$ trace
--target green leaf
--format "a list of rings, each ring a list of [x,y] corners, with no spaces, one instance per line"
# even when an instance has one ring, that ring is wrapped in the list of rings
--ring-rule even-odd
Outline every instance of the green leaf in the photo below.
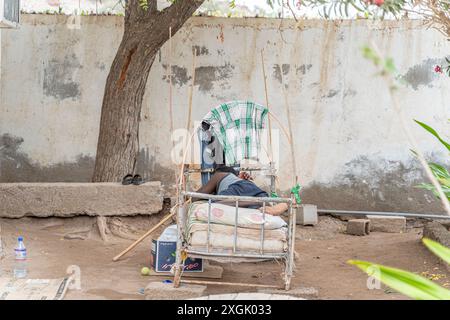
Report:
[[[438,192],[434,186],[434,185],[426,183],[423,183],[416,186],[418,188],[425,189],[433,192],[434,196],[438,198],[440,198],[439,192]],[[448,200],[450,200],[450,188],[445,186],[442,186],[443,191]]]
[[[434,253],[436,255],[447,263],[450,264],[450,248],[448,248],[435,241],[425,238],[422,241],[428,249]]]
[[[349,4],[348,0],[345,4],[345,15],[348,16],[349,15],[348,6],[349,8]]]
[[[450,144],[442,139],[436,131],[432,128],[426,124],[414,119],[414,121],[424,128],[426,130],[433,135],[450,151]]]
[[[440,178],[439,180],[440,184],[444,187],[450,188],[450,178]]]
[[[441,165],[434,163],[430,163],[432,162],[428,163],[429,166],[434,175],[438,178],[450,178],[450,174],[446,168]]]
[[[365,272],[370,276],[374,277],[395,290],[412,298],[420,300],[450,300],[450,291],[425,278],[410,272],[364,261],[349,260],[348,263],[356,266]]]
[[[363,56],[367,59],[370,60],[377,66],[380,64],[381,58],[376,54],[373,49],[367,46],[365,46],[361,48]]]
[[[390,73],[394,73],[396,72],[396,68],[394,62],[392,58],[387,58],[385,61],[385,65],[384,67],[386,71]]]
[[[426,183],[422,183],[416,186],[418,188],[429,190],[431,191],[434,190],[434,186],[432,184]]]
[[[145,11],[149,10],[148,9],[148,1],[146,0],[139,0],[139,4],[141,8]]]

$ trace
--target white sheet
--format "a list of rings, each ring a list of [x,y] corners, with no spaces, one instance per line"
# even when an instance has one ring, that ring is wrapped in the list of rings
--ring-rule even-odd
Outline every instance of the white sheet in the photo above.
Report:
[[[210,248],[214,251],[222,251],[227,250],[231,252],[234,246],[234,227],[225,225],[210,224],[210,239],[209,237]],[[237,230],[237,236],[236,249],[240,251],[260,253],[261,247],[261,234],[260,230],[239,227]],[[287,251],[287,228],[283,228],[264,231],[264,246],[263,244],[264,253],[282,253]],[[189,229],[189,247],[196,250],[205,251],[208,240],[207,235],[208,225],[205,223],[193,223]]]
[[[268,230],[278,229],[287,226],[286,222],[280,217],[267,214],[263,217],[263,214],[257,209],[243,208],[239,208],[238,212],[238,227],[257,229],[260,229],[262,224],[264,224],[265,229]],[[212,203],[211,208],[211,223],[234,226],[236,217],[236,207],[217,203]],[[189,214],[190,220],[196,220],[204,222],[208,221],[208,202],[196,202],[190,205]]]

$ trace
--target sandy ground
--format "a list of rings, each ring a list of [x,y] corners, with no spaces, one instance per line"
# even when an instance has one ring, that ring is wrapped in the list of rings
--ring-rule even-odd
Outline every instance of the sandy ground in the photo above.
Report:
[[[15,220],[0,219],[4,249],[6,256],[0,263],[0,273],[11,275],[13,263],[13,249],[17,235],[23,235],[29,252],[29,278],[57,278],[65,276],[68,265],[78,265],[81,269],[81,277],[82,291],[72,290],[67,292],[66,299],[144,299],[143,288],[151,281],[163,281],[165,277],[140,276],[140,269],[149,264],[150,254],[150,238],[144,242],[122,260],[114,263],[111,258],[132,243],[130,239],[142,234],[161,217],[117,219],[115,233],[131,238],[127,239],[111,235],[109,241],[105,244],[99,237],[95,227],[95,218],[47,219],[27,218]],[[297,227],[296,251],[298,252],[293,288],[304,287],[315,287],[318,291],[320,299],[404,299],[405,297],[383,286],[381,289],[369,290],[366,285],[367,277],[355,267],[349,265],[345,262],[350,259],[358,259],[381,263],[419,273],[425,272],[436,275],[440,278],[437,282],[449,287],[450,275],[445,268],[420,242],[422,230],[419,223],[409,224],[408,232],[402,234],[372,233],[368,236],[362,237],[344,235],[345,223],[338,219],[328,216],[321,216],[319,225],[312,227]],[[223,281],[231,281],[273,284],[282,284],[280,276],[282,266],[274,262],[261,263],[223,264],[224,270]],[[239,287],[208,286],[207,294],[231,293],[249,291]]]

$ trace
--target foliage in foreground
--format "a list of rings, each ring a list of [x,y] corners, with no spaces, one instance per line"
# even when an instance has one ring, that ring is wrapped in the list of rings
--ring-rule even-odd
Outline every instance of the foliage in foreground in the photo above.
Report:
[[[450,200],[450,174],[448,170],[444,166],[434,163],[430,162],[429,166],[434,176],[435,176],[442,188],[444,193],[448,200]],[[413,120],[431,134],[450,152],[450,144],[446,141],[431,127],[424,123],[417,120]],[[439,194],[435,187],[431,184],[427,183],[421,183],[418,187],[428,190],[432,191],[435,196],[439,198]]]
[[[395,290],[411,298],[419,300],[450,300],[450,290],[442,287],[430,280],[414,273],[395,268],[385,266],[364,261],[354,260],[349,260],[348,263],[356,266],[365,272],[370,276],[380,281]],[[422,241],[427,247],[432,252],[447,263],[450,264],[450,249],[436,242],[429,239],[423,239]]]

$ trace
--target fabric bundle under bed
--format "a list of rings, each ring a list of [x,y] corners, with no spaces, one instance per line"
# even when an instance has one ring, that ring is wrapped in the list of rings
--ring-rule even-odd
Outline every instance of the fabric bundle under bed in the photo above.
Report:
[[[236,248],[238,252],[251,252],[260,253],[263,248],[265,253],[282,253],[287,251],[287,231],[286,222],[280,217],[266,214],[265,216],[257,209],[239,208]],[[236,208],[231,206],[220,204],[212,203],[210,215],[210,230],[209,243],[211,251],[224,253],[233,251],[234,246],[234,240],[236,212]],[[208,243],[208,202],[197,202],[189,206],[185,237],[191,250],[201,251],[205,251]],[[262,249],[261,242],[261,225],[264,224],[264,243]]]

